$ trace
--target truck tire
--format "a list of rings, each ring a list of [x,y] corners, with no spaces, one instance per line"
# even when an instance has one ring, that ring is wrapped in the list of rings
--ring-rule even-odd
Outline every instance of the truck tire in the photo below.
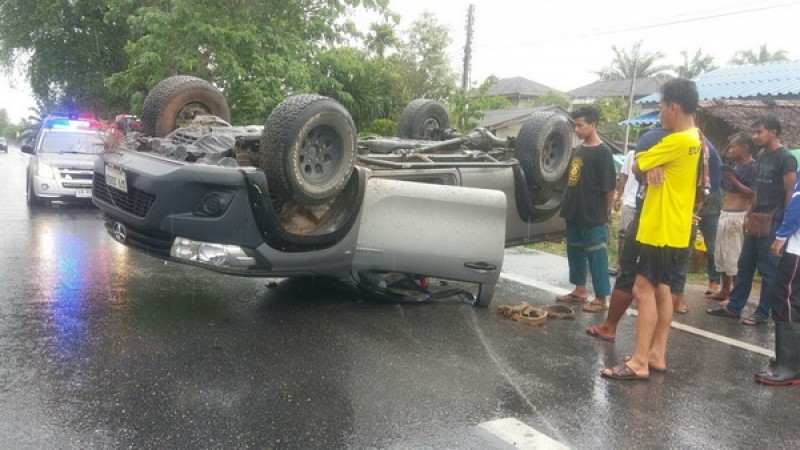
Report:
[[[226,121],[230,121],[230,111],[226,99],[218,89],[209,82],[192,76],[179,75],[167,78],[159,82],[149,93],[144,102],[141,117],[142,130],[145,134],[155,137],[163,137],[175,130],[198,115],[215,115]]]
[[[354,169],[356,154],[356,128],[348,111],[339,103],[327,97],[310,94],[302,94],[287,98],[275,107],[267,119],[262,135],[260,151],[255,154],[257,165],[266,173],[269,189],[283,199],[292,199],[304,205],[317,205],[325,203],[341,192],[347,184]]]
[[[435,136],[434,130],[442,130],[451,128],[450,121],[448,113],[442,104],[433,100],[425,99],[416,99],[409,103],[402,112],[398,120],[397,133],[399,138],[422,139],[434,140]]]
[[[533,114],[522,126],[516,140],[515,156],[519,161],[525,173],[528,182],[540,188],[552,185],[562,179],[568,167],[571,155],[572,137],[572,130],[568,119],[563,115],[553,112],[539,112]]]

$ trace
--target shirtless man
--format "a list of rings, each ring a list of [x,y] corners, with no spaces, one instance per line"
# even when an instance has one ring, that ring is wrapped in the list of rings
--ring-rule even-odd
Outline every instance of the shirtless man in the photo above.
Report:
[[[752,156],[755,145],[749,133],[737,133],[730,138],[729,143],[728,154],[735,165],[723,167],[723,177],[722,188],[724,192],[722,210],[717,231],[717,237],[715,250],[716,260],[716,268],[722,275],[722,287],[720,291],[707,297],[716,300],[726,300],[730,293],[737,270],[738,261],[744,239],[743,230],[744,217],[752,202],[754,195],[753,187],[755,182],[755,161]]]

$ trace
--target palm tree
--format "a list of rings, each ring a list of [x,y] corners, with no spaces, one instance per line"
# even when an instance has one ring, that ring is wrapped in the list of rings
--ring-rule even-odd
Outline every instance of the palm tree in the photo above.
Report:
[[[783,61],[788,60],[788,53],[784,50],[778,50],[774,52],[770,52],[767,48],[766,44],[762,44],[757,52],[750,49],[742,51],[737,51],[734,56],[729,62],[734,65],[757,64],[774,61]]]
[[[615,56],[610,66],[595,73],[599,76],[601,80],[618,80],[651,77],[661,73],[669,69],[669,66],[663,65],[657,65],[656,61],[664,57],[664,54],[660,52],[651,53],[642,51],[641,48],[642,41],[639,41],[632,46],[630,50],[620,49],[612,45]]]
[[[370,31],[366,37],[366,48],[378,56],[378,58],[383,59],[387,49],[396,48],[400,41],[396,34],[393,26],[387,23],[372,23],[370,26]]]
[[[684,61],[682,65],[672,66],[672,69],[678,77],[693,78],[703,73],[711,71],[718,67],[713,63],[713,57],[709,55],[703,55],[701,49],[698,49],[690,61],[687,50],[681,51]]]
[[[20,133],[19,140],[24,143],[32,142],[42,125],[44,119],[47,115],[47,108],[39,101],[36,106],[29,107],[30,114],[24,124],[20,129]]]

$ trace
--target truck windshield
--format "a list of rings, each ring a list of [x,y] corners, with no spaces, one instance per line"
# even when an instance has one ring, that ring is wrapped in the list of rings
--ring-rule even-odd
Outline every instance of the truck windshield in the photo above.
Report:
[[[70,153],[93,154],[101,153],[104,149],[103,134],[96,132],[52,132],[45,134],[39,152],[44,153]]]

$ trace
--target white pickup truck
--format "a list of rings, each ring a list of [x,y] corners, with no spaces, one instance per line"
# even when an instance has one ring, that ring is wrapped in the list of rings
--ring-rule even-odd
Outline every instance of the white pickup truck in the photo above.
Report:
[[[163,80],[147,97],[141,117],[144,134],[127,136],[120,145],[104,153],[94,167],[93,202],[104,212],[107,230],[118,242],[157,257],[239,276],[284,277],[327,276],[351,283],[365,291],[403,301],[425,301],[438,295],[426,281],[429,277],[457,281],[454,285],[477,285],[477,293],[465,288],[461,295],[476,307],[489,305],[501,270],[505,247],[562,237],[565,223],[557,216],[564,193],[573,136],[568,118],[551,112],[532,116],[515,139],[500,139],[483,129],[454,133],[442,104],[428,100],[415,100],[405,109],[398,122],[399,137],[358,139],[353,121],[344,107],[330,98],[308,94],[289,97],[274,109],[263,126],[230,126],[227,102],[212,84],[193,77],[179,76]]]

